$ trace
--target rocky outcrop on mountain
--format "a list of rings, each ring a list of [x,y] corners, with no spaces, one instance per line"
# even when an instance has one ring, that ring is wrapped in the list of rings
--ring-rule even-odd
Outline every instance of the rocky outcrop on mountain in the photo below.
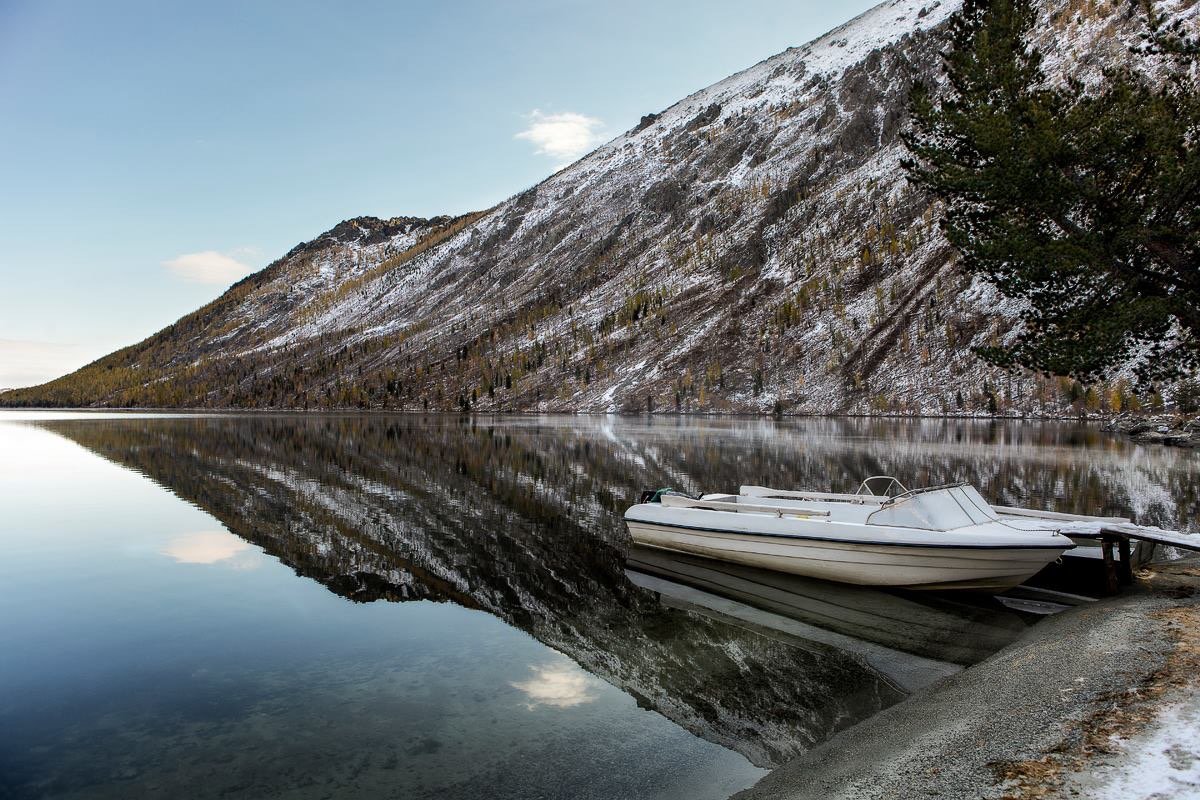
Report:
[[[414,217],[398,217],[384,220],[373,217],[358,217],[344,221],[315,239],[299,244],[287,253],[282,260],[287,261],[303,255],[317,254],[340,247],[369,247],[389,244],[402,247],[418,240],[431,231],[454,221],[452,217],[440,216],[429,219]]]
[[[963,273],[938,227],[939,206],[907,183],[901,165],[907,94],[914,81],[938,82],[946,19],[958,8],[955,0],[890,0],[809,45],[788,50],[639,121],[639,125],[536,186],[483,213],[430,220],[349,220],[234,287],[218,301],[141,343],[47,385],[5,394],[0,404],[423,409],[965,414],[1121,411],[1162,398],[1136,396],[1119,375],[1105,388],[995,371],[971,356],[971,349],[1014,336],[1019,308]],[[1127,56],[1140,24],[1124,5],[1043,0],[1039,33],[1052,80],[1068,75],[1089,80]],[[1170,0],[1159,5],[1174,14],[1196,14],[1195,0]]]

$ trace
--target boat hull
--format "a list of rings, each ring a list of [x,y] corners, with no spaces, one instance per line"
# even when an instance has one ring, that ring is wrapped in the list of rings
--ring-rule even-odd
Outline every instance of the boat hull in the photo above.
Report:
[[[1042,547],[976,547],[895,545],[773,536],[672,525],[626,517],[631,537],[640,545],[813,578],[856,585],[937,590],[944,589],[1005,590],[1023,583],[1061,555],[1062,549]]]

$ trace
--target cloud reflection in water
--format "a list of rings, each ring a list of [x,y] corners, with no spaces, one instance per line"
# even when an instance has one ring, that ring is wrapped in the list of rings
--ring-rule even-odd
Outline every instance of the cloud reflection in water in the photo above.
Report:
[[[531,710],[541,705],[563,708],[569,708],[595,701],[598,697],[595,692],[597,680],[572,663],[554,663],[538,666],[530,665],[534,675],[530,680],[511,683],[513,687],[525,693],[529,699],[527,706]]]
[[[161,554],[170,557],[179,563],[196,564],[218,564],[235,569],[255,569],[258,565],[260,551],[238,537],[225,531],[205,531],[180,535],[171,538]]]

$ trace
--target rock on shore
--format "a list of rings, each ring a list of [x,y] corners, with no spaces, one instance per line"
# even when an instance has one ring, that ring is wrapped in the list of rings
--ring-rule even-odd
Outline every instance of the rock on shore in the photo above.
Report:
[[[1117,431],[1126,435],[1140,443],[1193,448],[1200,447],[1200,418],[1156,417],[1131,417],[1119,416],[1106,423],[1106,429]]]

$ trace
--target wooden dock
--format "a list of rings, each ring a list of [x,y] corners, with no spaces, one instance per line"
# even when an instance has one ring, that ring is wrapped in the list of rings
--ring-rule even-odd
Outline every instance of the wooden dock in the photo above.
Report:
[[[1200,553],[1200,535],[1192,535],[1134,524],[1130,519],[1118,517],[1101,517],[1013,507],[993,506],[993,510],[1001,517],[1038,520],[1061,526],[1056,529],[1074,540],[1086,539],[1098,542],[1104,564],[1104,593],[1109,595],[1117,593],[1121,587],[1133,583],[1132,544],[1134,540],[1169,546]]]
[[[1133,584],[1133,573],[1131,559],[1131,542],[1135,540],[1170,546],[1200,553],[1200,536],[1135,525],[1131,522],[1114,520],[1098,523],[1098,530],[1086,529],[1075,530],[1068,528],[1062,531],[1074,539],[1095,539],[1099,544],[1103,559],[1105,584],[1103,588],[1106,594],[1116,594],[1122,586]]]

